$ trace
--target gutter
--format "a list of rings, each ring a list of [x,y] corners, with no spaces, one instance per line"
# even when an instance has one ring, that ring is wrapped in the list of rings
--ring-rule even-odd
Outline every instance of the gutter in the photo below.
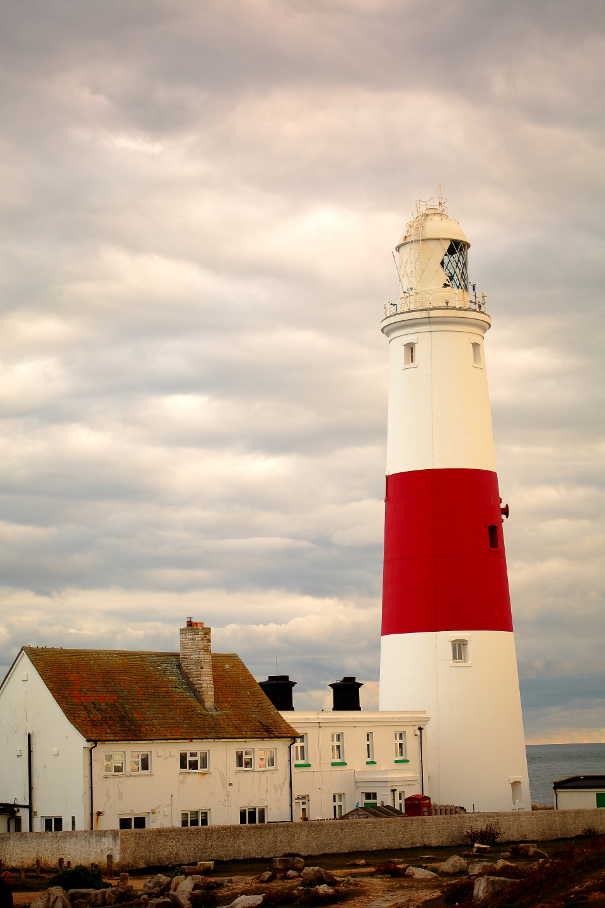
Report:
[[[90,830],[94,830],[94,803],[93,780],[93,751],[98,745],[99,742],[95,741],[88,745],[89,755],[89,826]]]
[[[293,762],[292,749],[296,741],[295,737],[290,739],[289,750],[289,792],[290,814],[290,822],[294,822],[293,815],[294,817],[293,798]]]
[[[421,788],[421,794],[424,795],[424,779],[423,756],[423,727],[418,725],[419,739],[419,746],[420,766]]]
[[[28,829],[31,833],[33,830],[33,791],[32,768],[32,736],[31,732],[27,732],[27,776],[28,798]]]

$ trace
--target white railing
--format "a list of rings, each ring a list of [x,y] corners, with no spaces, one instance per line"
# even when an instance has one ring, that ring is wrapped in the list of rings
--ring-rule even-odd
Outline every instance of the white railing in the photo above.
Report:
[[[413,292],[402,295],[399,300],[395,302],[390,300],[384,305],[384,317],[387,318],[396,314],[425,309],[468,309],[479,312],[487,313],[487,298],[485,294],[481,294],[470,297],[466,293],[441,291],[431,292]]]

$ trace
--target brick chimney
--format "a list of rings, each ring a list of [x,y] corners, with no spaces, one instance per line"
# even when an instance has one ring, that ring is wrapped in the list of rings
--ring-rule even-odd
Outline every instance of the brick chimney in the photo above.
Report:
[[[207,710],[214,710],[214,688],[211,649],[211,628],[205,626],[203,622],[194,622],[191,618],[187,618],[186,626],[180,629],[180,662],[183,672],[193,687],[197,695]]]

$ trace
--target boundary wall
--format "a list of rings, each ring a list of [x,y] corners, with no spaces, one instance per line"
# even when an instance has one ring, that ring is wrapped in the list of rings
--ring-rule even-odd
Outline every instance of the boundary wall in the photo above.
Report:
[[[462,845],[469,830],[482,828],[489,823],[501,830],[503,841],[544,841],[581,835],[589,828],[605,835],[605,809],[579,809],[505,813],[462,814],[443,816],[298,822],[243,826],[214,826],[195,828],[165,828],[141,830],[117,830],[50,833],[13,833],[0,835],[0,860],[5,866],[20,868],[32,866],[38,861],[44,866],[57,866],[60,857],[73,865],[95,863],[105,868],[109,854],[114,865],[125,870],[192,863],[199,860],[237,860],[273,857],[288,852],[308,856],[332,853]]]

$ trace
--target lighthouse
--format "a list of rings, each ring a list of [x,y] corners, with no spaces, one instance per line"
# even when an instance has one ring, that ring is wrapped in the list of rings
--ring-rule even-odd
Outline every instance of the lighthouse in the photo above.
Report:
[[[389,343],[389,382],[380,691],[380,710],[427,710],[432,719],[424,732],[425,766],[424,787],[435,803],[459,805],[478,812],[530,809],[530,798],[517,667],[503,535],[503,517],[509,513],[501,501],[496,470],[484,340],[491,323],[483,296],[478,296],[468,277],[468,240],[460,225],[448,215],[444,199],[418,204],[396,249],[400,294],[398,302],[387,304],[381,329]]]

